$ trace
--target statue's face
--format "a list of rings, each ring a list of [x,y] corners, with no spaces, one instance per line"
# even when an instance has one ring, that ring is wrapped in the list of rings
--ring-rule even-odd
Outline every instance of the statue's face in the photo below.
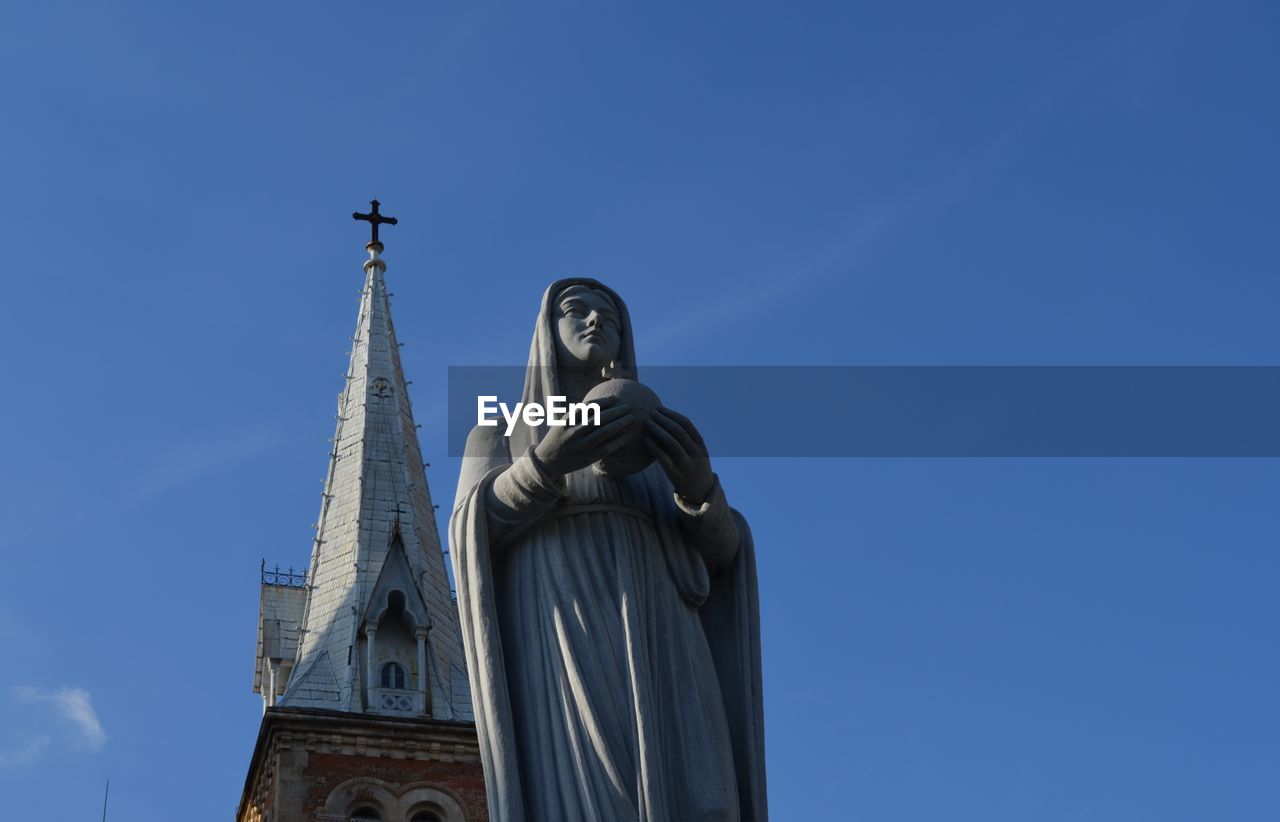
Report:
[[[558,361],[561,365],[572,367],[604,368],[618,357],[621,338],[621,324],[617,308],[609,296],[595,289],[584,286],[571,286],[558,295],[555,313],[557,336]]]

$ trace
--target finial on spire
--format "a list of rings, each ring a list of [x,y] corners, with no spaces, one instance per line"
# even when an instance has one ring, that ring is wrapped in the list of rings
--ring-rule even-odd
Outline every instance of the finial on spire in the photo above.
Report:
[[[382,224],[395,225],[399,222],[397,218],[384,216],[379,213],[380,202],[374,198],[371,202],[371,212],[367,214],[357,212],[353,212],[353,219],[365,221],[370,223],[372,227],[372,233],[371,244],[380,244],[379,237],[379,226]]]

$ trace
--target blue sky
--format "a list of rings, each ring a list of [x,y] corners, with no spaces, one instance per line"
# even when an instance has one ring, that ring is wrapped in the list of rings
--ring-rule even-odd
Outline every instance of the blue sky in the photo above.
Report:
[[[51,3],[0,8],[0,240],[9,255],[0,336],[8,357],[0,429],[7,433],[0,489],[0,793],[7,818],[96,819],[108,775],[114,820],[229,819],[237,801],[261,712],[252,680],[259,561],[305,564],[356,304],[365,229],[348,216],[376,195],[402,223],[385,231],[393,305],[435,499],[451,500],[458,467],[444,452],[445,375],[448,365],[523,363],[540,290],[559,275],[597,275],[629,300],[642,364],[1280,364],[1276,247],[1278,8],[1265,3],[488,3]],[[1009,822],[1273,820],[1280,815],[1277,505],[1280,465],[1271,460],[734,460],[716,465],[730,498],[750,519],[760,548],[770,789],[773,818]]]

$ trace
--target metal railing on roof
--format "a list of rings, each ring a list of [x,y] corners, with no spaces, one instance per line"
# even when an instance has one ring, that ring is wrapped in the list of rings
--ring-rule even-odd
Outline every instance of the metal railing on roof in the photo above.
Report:
[[[260,567],[261,584],[292,588],[306,588],[307,581],[306,568],[296,572],[291,565],[287,570],[282,569],[277,565],[272,569],[265,568],[265,558]]]

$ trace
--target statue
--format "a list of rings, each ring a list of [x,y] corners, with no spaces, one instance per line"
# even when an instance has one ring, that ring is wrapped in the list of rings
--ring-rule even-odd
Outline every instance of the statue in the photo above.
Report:
[[[758,605],[754,550],[747,522],[727,505],[698,430],[684,416],[660,406],[638,413],[626,400],[653,396],[636,386],[599,391],[599,424],[517,426],[508,438],[499,427],[475,427],[468,438],[450,530],[460,614],[491,815],[494,822],[767,820]],[[613,376],[637,378],[630,318],[619,295],[592,279],[566,279],[547,288],[536,323],[522,400],[526,404],[561,395],[577,403]],[[605,458],[625,450],[634,454],[638,442],[649,456],[611,471]]]

